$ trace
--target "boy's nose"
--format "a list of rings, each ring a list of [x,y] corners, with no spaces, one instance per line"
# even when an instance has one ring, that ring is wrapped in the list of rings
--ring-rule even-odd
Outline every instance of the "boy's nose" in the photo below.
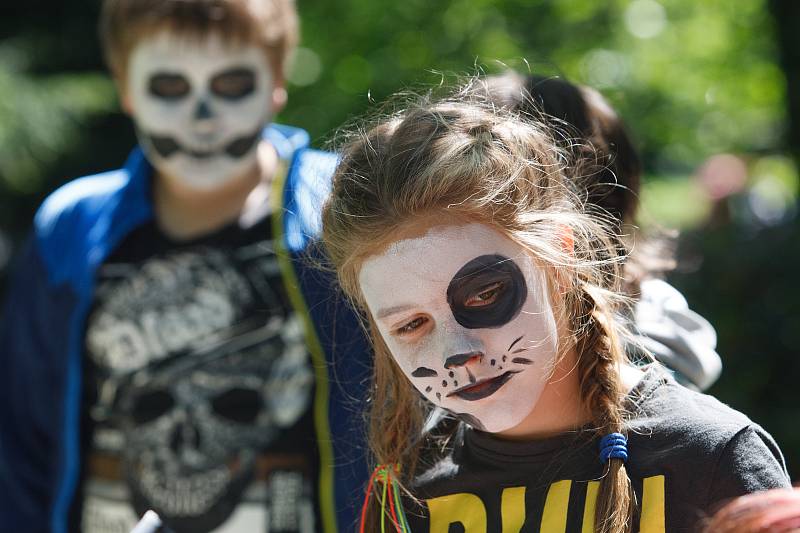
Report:
[[[213,133],[215,126],[215,116],[208,102],[203,98],[197,105],[193,114],[194,123],[198,133],[205,134],[209,134]]]

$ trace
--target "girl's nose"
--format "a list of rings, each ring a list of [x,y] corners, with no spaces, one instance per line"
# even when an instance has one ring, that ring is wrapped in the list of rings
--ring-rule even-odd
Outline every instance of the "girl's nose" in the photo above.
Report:
[[[445,369],[449,369],[464,366],[470,363],[480,363],[485,355],[481,352],[474,351],[465,353],[457,354],[451,356],[446,359],[444,365]]]

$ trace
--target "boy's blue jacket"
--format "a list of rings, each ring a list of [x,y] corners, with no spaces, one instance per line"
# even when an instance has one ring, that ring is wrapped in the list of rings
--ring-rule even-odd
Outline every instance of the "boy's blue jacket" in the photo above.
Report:
[[[85,321],[93,299],[96,270],[127,234],[153,216],[150,195],[152,169],[140,150],[136,148],[122,169],[74,180],[58,190],[43,203],[35,218],[33,234],[19,255],[0,326],[0,531],[65,533],[80,473],[80,418]],[[354,530],[367,473],[360,411],[369,364],[369,350],[354,313],[337,294],[332,276],[320,269],[305,253],[320,228],[319,209],[328,192],[336,158],[333,154],[309,149],[306,131],[272,124],[263,133],[285,160],[291,161],[285,180],[276,181],[273,214],[277,239],[280,232],[284,248],[279,254],[283,276],[294,307],[306,320],[307,342],[314,361],[316,380],[314,412],[320,456],[319,490],[323,532]]]

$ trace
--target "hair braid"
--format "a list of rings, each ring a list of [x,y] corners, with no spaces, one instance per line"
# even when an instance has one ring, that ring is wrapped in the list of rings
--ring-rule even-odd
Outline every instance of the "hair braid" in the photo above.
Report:
[[[625,434],[625,424],[622,405],[623,393],[619,375],[619,368],[624,358],[616,327],[602,296],[585,284],[581,289],[579,306],[581,313],[578,317],[582,323],[578,333],[579,369],[582,398],[592,414],[599,436],[617,432]],[[623,460],[610,458],[599,488],[595,516],[595,532],[600,533],[625,533],[631,530],[632,518],[636,507],[635,496]]]

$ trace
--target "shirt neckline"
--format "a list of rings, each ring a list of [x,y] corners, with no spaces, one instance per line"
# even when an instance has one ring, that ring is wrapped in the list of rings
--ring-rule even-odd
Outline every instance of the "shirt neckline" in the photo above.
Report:
[[[572,450],[576,451],[592,444],[598,438],[595,429],[591,424],[550,437],[526,441],[508,440],[497,437],[490,433],[483,432],[470,427],[465,428],[463,445],[469,453],[496,460],[523,459],[530,462],[545,461],[552,461],[555,452]],[[656,363],[644,367],[644,374],[627,395],[625,401],[625,409],[632,413],[634,418],[644,402],[661,386],[669,383],[672,378]]]

